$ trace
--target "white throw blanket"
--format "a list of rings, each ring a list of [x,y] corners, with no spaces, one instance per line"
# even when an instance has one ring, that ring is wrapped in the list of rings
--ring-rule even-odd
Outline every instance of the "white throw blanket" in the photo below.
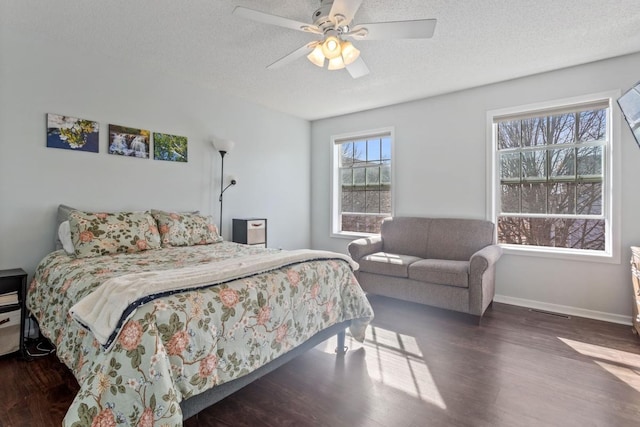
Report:
[[[107,280],[99,287],[74,305],[70,310],[70,315],[83,326],[91,331],[104,348],[109,348],[117,336],[118,330],[135,312],[136,304],[143,299],[164,296],[174,291],[187,290],[221,283],[277,269],[285,266],[307,261],[322,259],[340,259],[348,262],[354,270],[359,266],[348,256],[334,252],[309,250],[297,250],[253,255],[176,269],[127,274]],[[126,313],[129,307],[135,307],[128,315]]]

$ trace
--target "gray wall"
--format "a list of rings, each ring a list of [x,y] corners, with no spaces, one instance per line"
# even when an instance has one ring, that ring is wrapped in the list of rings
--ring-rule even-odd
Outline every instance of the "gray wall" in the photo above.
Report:
[[[239,184],[225,192],[223,235],[230,239],[231,218],[254,216],[267,218],[269,246],[287,248],[309,247],[310,241],[310,171],[310,125],[308,121],[263,108],[162,74],[162,70],[138,68],[135,63],[116,62],[95,52],[80,52],[37,36],[1,30],[0,45],[0,269],[22,267],[31,274],[42,257],[53,249],[56,207],[62,203],[85,209],[114,210],[159,208],[164,209],[197,210],[218,217],[220,157],[210,144],[214,136],[236,140],[236,148],[226,156],[225,173],[235,175]],[[107,153],[107,127],[108,123],[129,126],[188,137],[188,164],[121,157]],[[54,113],[94,120],[100,122],[100,154],[46,148],[46,113]]]
[[[312,247],[344,252],[349,240],[330,237],[330,135],[354,132],[389,126],[395,126],[395,215],[440,216],[486,218],[486,112],[491,110],[609,91],[627,89],[640,79],[640,54],[618,58],[384,108],[312,122],[311,129],[312,183],[311,222],[314,226],[311,231]],[[640,243],[640,222],[636,218],[640,206],[636,183],[640,180],[640,152],[626,123],[618,123],[620,131],[614,142],[614,149],[622,151],[621,182],[614,190],[622,208],[616,219],[622,223],[621,260],[617,264],[556,259],[517,255],[505,255],[497,266],[497,300],[627,323],[631,312],[631,287],[629,267],[630,245]],[[617,121],[623,121],[617,113]]]

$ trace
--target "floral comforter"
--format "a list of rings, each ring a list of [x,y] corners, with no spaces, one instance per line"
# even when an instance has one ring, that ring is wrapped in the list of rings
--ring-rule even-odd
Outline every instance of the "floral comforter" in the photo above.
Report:
[[[243,376],[292,349],[323,329],[345,320],[353,320],[351,329],[356,338],[363,338],[364,329],[373,316],[373,312],[348,263],[336,260],[304,262],[204,289],[191,290],[160,298],[140,306],[122,328],[115,344],[105,352],[95,338],[68,315],[70,307],[110,278],[130,273],[195,265],[266,250],[225,242],[209,245],[161,249],[131,254],[121,254],[79,259],[69,257],[63,250],[52,252],[42,260],[28,290],[27,305],[38,320],[42,333],[56,345],[58,357],[71,369],[81,387],[64,420],[64,426],[182,426],[182,416],[178,402],[215,386]]]

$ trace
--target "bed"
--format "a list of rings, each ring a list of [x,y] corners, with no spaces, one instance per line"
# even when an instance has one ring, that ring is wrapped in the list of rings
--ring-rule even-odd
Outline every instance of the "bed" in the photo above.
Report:
[[[72,211],[69,215],[66,246],[47,255],[38,266],[28,291],[27,306],[37,320],[43,335],[55,345],[58,358],[70,368],[81,387],[62,423],[67,427],[132,425],[139,426],[182,426],[182,421],[331,336],[348,328],[355,339],[362,340],[367,326],[373,317],[372,309],[353,274],[354,264],[345,255],[321,251],[279,251],[221,241],[214,226],[202,223],[200,215],[170,213],[170,227],[165,227],[161,216],[145,212],[108,214]]]

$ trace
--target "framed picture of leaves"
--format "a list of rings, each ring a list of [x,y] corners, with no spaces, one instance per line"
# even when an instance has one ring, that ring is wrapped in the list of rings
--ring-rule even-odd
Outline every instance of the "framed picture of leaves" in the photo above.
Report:
[[[186,137],[153,132],[154,160],[162,160],[178,162],[188,162],[188,146]]]

